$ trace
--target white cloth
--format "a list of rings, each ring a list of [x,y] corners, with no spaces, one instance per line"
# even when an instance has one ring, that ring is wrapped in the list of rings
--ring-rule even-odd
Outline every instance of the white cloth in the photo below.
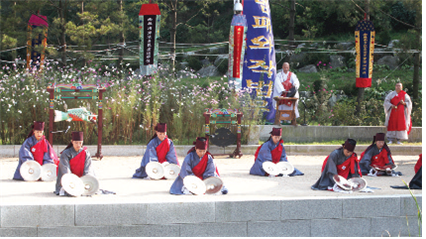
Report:
[[[406,129],[408,130],[402,131],[387,131],[386,137],[389,139],[408,140],[408,136],[407,131],[408,131],[411,120],[412,103],[410,98],[408,94],[405,94],[405,97],[404,102],[407,104],[404,106],[404,110],[406,122]],[[396,91],[393,91],[387,95],[384,102],[384,109],[386,117],[385,126],[388,126],[389,119],[391,114],[392,106],[393,105],[389,102],[397,95]],[[403,105],[399,105],[398,107],[402,106]]]
[[[287,80],[287,77],[290,71],[286,74],[282,71],[280,71],[276,76],[275,80],[274,85],[273,97],[280,96],[281,96],[281,92],[285,90],[282,84],[283,82]],[[290,82],[295,88],[296,89],[296,93],[294,97],[299,98],[299,94],[298,90],[300,86],[300,84],[296,74],[292,73],[291,77],[290,78]],[[292,110],[293,108],[293,103],[291,106],[283,105],[279,105],[279,110]],[[298,100],[294,103],[296,104],[295,109],[295,114],[296,118],[299,118],[298,105],[299,100]],[[275,110],[276,108],[276,102],[277,101],[273,100],[273,106]],[[287,116],[289,115],[285,115],[283,116]]]

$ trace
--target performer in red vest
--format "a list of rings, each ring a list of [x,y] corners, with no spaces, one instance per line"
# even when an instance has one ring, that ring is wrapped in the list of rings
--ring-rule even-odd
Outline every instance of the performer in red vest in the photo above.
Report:
[[[207,138],[203,137],[197,137],[195,142],[192,143],[196,146],[189,150],[182,164],[181,170],[178,177],[175,180],[171,187],[170,192],[172,194],[180,195],[185,194],[191,194],[188,189],[185,188],[183,184],[183,180],[186,176],[190,175],[194,175],[198,177],[202,180],[213,176],[216,177],[220,177],[219,173],[213,160],[213,156],[207,151],[208,146],[208,142]],[[227,194],[228,192],[227,188],[224,185],[221,190],[221,194]]]
[[[20,173],[20,169],[23,163],[29,160],[35,160],[41,165],[48,163],[50,163],[58,165],[59,163],[58,157],[50,144],[45,138],[43,134],[44,128],[45,123],[37,121],[32,125],[32,129],[21,147],[19,151],[19,157],[18,166],[15,172],[13,179],[18,180],[24,180]]]
[[[395,86],[395,90],[387,95],[384,102],[384,108],[386,116],[385,126],[387,126],[387,133],[386,135],[389,141],[389,144],[391,144],[396,140],[398,144],[403,144],[399,141],[404,140],[408,140],[408,136],[410,133],[412,125],[411,120],[412,103],[409,96],[403,89],[402,83],[398,82]]]
[[[137,169],[132,178],[143,178],[150,179],[146,173],[145,169],[146,165],[150,162],[157,162],[161,163],[166,162],[179,165],[179,164],[173,142],[167,136],[167,124],[163,123],[158,123],[155,128],[155,134],[148,143],[145,153],[142,159],[140,168]]]
[[[262,167],[263,163],[267,161],[271,161],[276,164],[281,161],[285,161],[288,162],[285,151],[282,138],[282,128],[273,128],[270,133],[271,135],[269,139],[263,144],[259,146],[255,154],[255,162],[250,170],[250,174],[264,176],[268,176],[268,174],[264,171]],[[295,168],[293,172],[288,176],[293,176],[304,175],[302,172]],[[283,176],[282,174],[277,176]]]
[[[334,191],[333,188],[336,185],[332,177],[337,174],[347,179],[355,177],[361,177],[362,175],[360,169],[357,155],[354,151],[356,145],[356,141],[352,139],[347,139],[345,143],[339,148],[333,151],[325,160],[322,167],[322,171],[321,175],[319,179],[315,184],[311,186],[311,189],[316,190],[325,190]]]
[[[360,159],[360,163],[359,163],[362,175],[379,176],[386,175],[390,176],[403,175],[399,172],[393,172],[393,170],[396,166],[392,157],[391,152],[389,148],[386,144],[384,140],[385,140],[385,133],[377,133],[373,138],[373,143],[361,154]],[[387,170],[385,171],[378,171],[373,168],[379,168]]]
[[[94,172],[91,165],[92,161],[90,153],[85,146],[83,148],[83,132],[72,132],[72,139],[70,144],[61,153],[60,162],[58,168],[58,175],[56,185],[55,193],[58,195],[66,195],[61,185],[61,179],[64,174],[71,173],[81,177],[87,174],[94,176]]]
[[[274,82],[274,86],[273,97],[280,96],[290,97],[294,97],[299,98],[298,90],[300,85],[299,81],[295,73],[289,71],[290,67],[288,62],[284,62],[282,67],[282,71],[277,74]],[[293,110],[293,104],[289,101],[284,100],[280,103],[279,110]],[[296,118],[299,118],[298,105],[299,99],[295,103],[295,114]],[[276,109],[276,102],[274,99],[273,104],[274,109]]]

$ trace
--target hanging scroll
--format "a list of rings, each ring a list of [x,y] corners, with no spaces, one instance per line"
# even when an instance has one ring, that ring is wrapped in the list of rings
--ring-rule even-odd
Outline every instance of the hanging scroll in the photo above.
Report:
[[[358,22],[355,32],[355,38],[356,60],[356,87],[360,88],[364,88],[371,87],[373,68],[374,43],[375,41],[375,32],[373,24],[371,21],[363,20]]]
[[[229,37],[229,49],[228,74],[229,84],[231,88],[237,89],[241,89],[242,85],[243,67],[243,62],[246,44],[246,40],[247,24],[246,16],[242,14],[235,14],[232,19]]]
[[[30,18],[28,22],[27,52],[26,61],[26,67],[28,68],[36,66],[42,68],[44,64],[45,54],[45,49],[47,45],[47,38],[48,24],[46,16],[38,15],[33,14]],[[41,51],[39,46],[42,45]],[[39,65],[36,65],[38,61]]]
[[[158,62],[158,46],[160,27],[161,13],[159,8],[157,4],[142,4],[139,14],[140,43],[140,50],[139,54],[140,60],[140,69],[141,75],[151,75],[156,71]]]

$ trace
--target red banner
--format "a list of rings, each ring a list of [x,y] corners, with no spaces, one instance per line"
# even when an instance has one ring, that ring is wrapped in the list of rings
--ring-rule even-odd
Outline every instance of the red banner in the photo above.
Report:
[[[234,29],[234,53],[233,72],[233,77],[238,78],[240,77],[240,70],[241,54],[243,42],[244,28],[244,26],[235,26]]]

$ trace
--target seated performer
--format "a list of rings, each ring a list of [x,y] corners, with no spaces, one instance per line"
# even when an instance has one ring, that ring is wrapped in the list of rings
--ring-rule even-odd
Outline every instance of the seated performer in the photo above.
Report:
[[[155,129],[155,134],[148,143],[145,154],[142,159],[140,168],[137,169],[132,178],[149,178],[145,170],[147,164],[152,161],[161,163],[166,162],[179,165],[179,164],[173,142],[167,136],[167,124],[163,123],[158,123]]]
[[[276,164],[282,161],[288,162],[283,144],[282,135],[282,128],[273,128],[270,133],[271,135],[269,139],[263,144],[259,146],[255,154],[255,160],[254,164],[250,170],[250,174],[264,176],[269,176],[262,168],[262,164],[267,161],[271,161]],[[289,176],[305,175],[302,172],[295,168],[293,172]],[[282,177],[282,174],[277,175]]]
[[[23,163],[29,160],[35,160],[41,165],[48,163],[50,163],[58,165],[59,163],[58,157],[50,144],[45,138],[43,134],[44,126],[44,122],[37,122],[39,121],[33,123],[32,129],[21,147],[19,151],[19,159],[18,166],[15,172],[13,179],[18,180],[24,180],[20,173],[20,169]]]
[[[362,177],[358,161],[357,154],[353,152],[356,145],[356,141],[352,139],[347,139],[345,143],[339,148],[333,151],[325,160],[322,167],[322,173],[319,179],[310,189],[317,190],[325,190],[334,191],[333,186],[334,188],[335,183],[332,177],[337,174],[347,179],[355,177]]]
[[[368,174],[372,176],[388,175],[392,176],[392,171],[396,166],[392,157],[391,152],[389,148],[386,144],[384,140],[385,140],[385,133],[377,133],[373,138],[373,143],[361,154],[360,158],[361,158],[359,163],[362,175],[366,175]],[[386,169],[386,172],[382,171],[378,171],[373,168],[375,167]]]
[[[171,187],[170,192],[172,194],[180,195],[185,194],[191,194],[188,189],[187,190],[183,184],[183,180],[186,176],[190,175],[194,175],[203,180],[212,176],[216,177],[220,177],[217,169],[213,161],[213,157],[207,150],[208,142],[205,137],[197,137],[196,141],[193,144],[196,146],[190,149],[182,164],[181,170],[178,177],[175,180]],[[222,194],[226,194],[229,192],[224,185],[221,190]]]
[[[409,183],[407,188],[407,185],[401,186],[389,186],[395,189],[422,189],[422,154],[420,154],[417,162],[414,167],[414,170],[415,174]]]
[[[55,191],[55,194],[60,195],[68,195],[64,191],[61,184],[61,180],[63,175],[68,173],[72,173],[80,177],[88,174],[95,177],[91,164],[92,160],[90,153],[85,146],[83,149],[83,132],[72,132],[72,138],[71,142],[61,153],[60,162],[58,168],[58,173]]]

